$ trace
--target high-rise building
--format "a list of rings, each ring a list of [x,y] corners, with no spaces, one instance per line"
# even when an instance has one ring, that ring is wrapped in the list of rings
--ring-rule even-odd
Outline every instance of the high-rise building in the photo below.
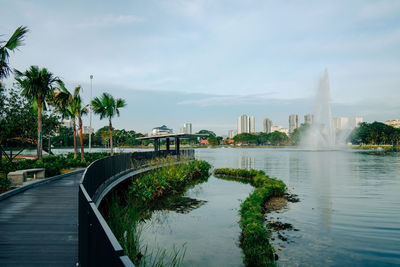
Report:
[[[255,133],[255,117],[253,116],[249,116],[249,133]]]
[[[235,130],[229,130],[228,133],[228,137],[231,139],[235,136],[237,135],[237,131]]]
[[[192,124],[190,123],[184,123],[183,127],[181,129],[181,133],[192,134]]]
[[[362,121],[363,123],[363,118],[361,117],[337,117],[332,119],[332,125],[333,129],[338,130],[349,130],[353,129],[358,126]]]
[[[298,128],[299,127],[300,127],[299,115],[297,114],[291,114],[289,117],[289,133],[293,133],[294,129]]]
[[[239,117],[238,116],[238,121],[237,130],[238,134],[243,133],[249,133],[249,119],[247,115],[243,115]]]
[[[304,123],[307,124],[311,125],[312,124],[314,119],[314,115],[312,114],[307,114],[305,115],[304,116]]]
[[[266,133],[271,133],[272,131],[271,132],[272,125],[272,121],[270,119],[266,118],[263,121],[263,132]]]

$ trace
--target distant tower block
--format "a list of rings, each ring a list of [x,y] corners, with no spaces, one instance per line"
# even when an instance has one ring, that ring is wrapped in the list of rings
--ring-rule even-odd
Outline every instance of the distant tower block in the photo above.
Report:
[[[299,115],[297,114],[291,114],[289,117],[289,133],[293,133],[296,128],[300,127]]]
[[[266,118],[263,121],[263,132],[266,133],[271,133],[272,123],[272,121],[270,119]]]
[[[310,114],[306,114],[305,116],[304,114],[304,120],[305,124],[309,124],[310,125],[312,124],[314,119],[314,115]]]

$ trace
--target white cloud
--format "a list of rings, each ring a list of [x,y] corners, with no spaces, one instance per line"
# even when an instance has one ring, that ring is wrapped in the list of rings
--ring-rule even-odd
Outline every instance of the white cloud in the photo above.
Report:
[[[269,104],[272,102],[276,102],[285,103],[292,100],[282,99],[275,99],[271,98],[271,94],[255,94],[253,95],[233,95],[217,96],[213,96],[197,99],[186,100],[176,103],[179,105],[197,105],[202,107],[213,106],[229,106],[250,105],[264,105]]]

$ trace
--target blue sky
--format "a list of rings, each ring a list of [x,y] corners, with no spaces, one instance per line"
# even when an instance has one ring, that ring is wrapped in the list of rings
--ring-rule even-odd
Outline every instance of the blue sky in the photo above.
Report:
[[[209,1],[205,0],[185,1],[12,1],[0,0],[2,10],[0,29],[1,39],[7,38],[17,26],[26,25],[30,30],[23,47],[11,57],[11,65],[21,71],[32,65],[44,66],[63,79],[70,89],[79,84],[84,87],[84,99],[89,100],[89,75],[94,74],[93,86],[95,97],[106,91],[117,97],[126,98],[128,105],[113,123],[118,128],[132,129],[148,133],[152,127],[164,124],[178,130],[184,122],[192,122],[194,130],[211,129],[221,135],[236,127],[236,118],[243,114],[256,116],[256,130],[262,130],[262,119],[268,117],[277,125],[288,126],[288,114],[297,113],[302,116],[313,111],[313,99],[319,77],[326,67],[329,72],[331,88],[332,110],[334,116],[362,116],[367,121],[399,118],[400,80],[400,1]],[[94,116],[93,125],[97,128],[107,124]]]

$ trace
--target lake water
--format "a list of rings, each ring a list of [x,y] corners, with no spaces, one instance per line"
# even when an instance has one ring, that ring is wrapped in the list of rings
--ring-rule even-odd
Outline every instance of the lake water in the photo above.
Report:
[[[268,220],[278,218],[283,223],[291,223],[297,231],[289,230],[283,232],[288,241],[277,238],[272,242],[279,256],[279,266],[387,266],[400,265],[400,153],[390,153],[352,150],[346,151],[307,151],[296,149],[277,149],[257,148],[253,149],[227,148],[196,150],[196,158],[208,161],[215,167],[252,168],[264,170],[270,176],[283,180],[291,192],[299,196],[300,202],[288,204],[285,209],[267,215]],[[159,247],[172,249],[173,245],[186,247],[186,255],[182,266],[242,266],[242,253],[238,246],[240,232],[238,210],[240,204],[253,189],[250,185],[218,179],[211,176],[208,182],[198,185],[187,191],[185,197],[207,201],[183,214],[167,210],[155,212],[151,220],[145,224],[142,236],[143,243],[147,243],[150,250]]]

